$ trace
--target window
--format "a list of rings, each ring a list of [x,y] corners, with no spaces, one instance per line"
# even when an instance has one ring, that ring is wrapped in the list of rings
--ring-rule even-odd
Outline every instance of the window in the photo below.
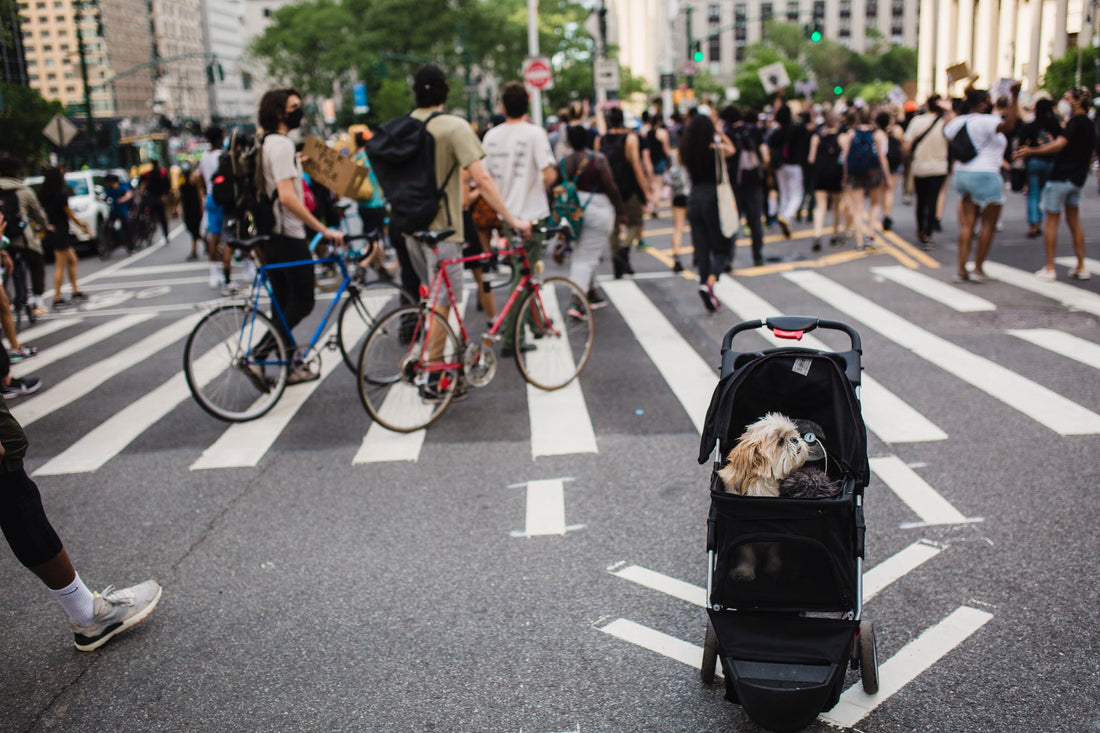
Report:
[[[767,23],[772,20],[773,12],[773,4],[769,2],[770,3],[761,3],[760,7],[761,17],[760,24],[761,22],[761,36],[765,35]]]
[[[51,44],[46,44],[41,47],[42,52],[52,52],[53,48]]]
[[[813,4],[813,18],[815,22],[822,23],[824,22],[825,14],[825,4],[824,0],[815,0]]]
[[[839,7],[839,17],[842,19],[847,19],[851,17],[851,0],[840,0]]]
[[[745,4],[740,3],[735,6],[734,12],[735,22],[735,46],[739,47],[743,47],[747,37],[747,13]]]
[[[708,22],[712,25],[718,25],[720,22],[720,5],[713,3],[708,6]]]
[[[57,76],[57,74],[52,72],[47,74],[47,79],[50,80],[56,80]]]
[[[798,23],[800,15],[799,0],[789,0],[787,4],[786,20],[791,23]]]
[[[707,57],[712,63],[720,61],[721,55],[721,46],[719,34],[715,33],[708,37],[708,46]]]
[[[877,0],[866,0],[866,17],[869,19],[873,19],[877,18]]]

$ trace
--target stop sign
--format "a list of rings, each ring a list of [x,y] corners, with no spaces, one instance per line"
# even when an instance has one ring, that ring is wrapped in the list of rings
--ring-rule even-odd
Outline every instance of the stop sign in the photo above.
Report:
[[[544,57],[530,58],[524,63],[523,74],[524,82],[529,86],[535,89],[542,90],[548,88],[552,81],[552,71],[548,59]]]

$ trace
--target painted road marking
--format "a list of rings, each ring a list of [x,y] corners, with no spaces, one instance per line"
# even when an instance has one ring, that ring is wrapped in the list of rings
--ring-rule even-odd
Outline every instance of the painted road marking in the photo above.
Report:
[[[705,588],[635,565],[626,565],[621,562],[609,568],[609,572],[616,576],[679,599],[700,607],[706,607],[707,603]]]
[[[855,684],[843,693],[837,705],[830,711],[819,716],[825,721],[845,727],[852,727],[877,707],[958,646],[994,617],[991,613],[965,606],[961,606],[938,624],[928,629],[885,662],[879,665],[879,692],[873,696],[865,694],[860,683]]]
[[[1018,329],[1008,330],[1007,333],[1027,341],[1047,350],[1100,370],[1100,345],[1058,330],[1038,328],[1040,329]]]
[[[1014,286],[1060,302],[1067,308],[1100,315],[1100,295],[1088,290],[1063,282],[1049,282],[1038,279],[1032,273],[994,262],[986,262],[983,267],[987,274],[996,279]]]
[[[895,455],[868,459],[870,468],[921,520],[922,525],[944,525],[969,523],[976,520],[968,519],[948,502],[911,468]],[[919,526],[912,524],[908,524],[904,526]]]
[[[948,434],[864,372],[861,379],[861,400],[863,417],[867,428],[886,443],[939,441],[947,439]],[[723,277],[715,286],[715,291],[719,298],[728,309],[743,320],[760,319],[783,315],[780,311],[739,282]],[[805,335],[797,344],[806,348],[831,351],[833,350],[812,335]],[[768,328],[761,328],[756,332],[776,346],[791,346],[794,342],[776,337]]]
[[[564,501],[564,481],[560,479],[531,481],[527,483],[526,496],[525,536],[556,535],[564,535],[566,531]]]
[[[1087,271],[1094,275],[1100,275],[1100,260],[1089,258],[1085,258],[1085,267]],[[1073,269],[1077,267],[1077,261],[1076,257],[1068,257],[1060,257],[1055,259],[1055,263]]]
[[[974,294],[970,291],[959,288],[921,272],[900,266],[872,267],[872,272],[928,298],[945,305],[959,312],[996,311],[996,304]]]
[[[56,345],[42,350],[29,362],[20,362],[19,367],[23,364],[33,367],[36,372],[48,365],[78,353],[131,327],[149,320],[155,315],[149,312],[148,314],[131,314],[76,335]]]
[[[865,297],[814,272],[803,271],[784,275],[787,279],[899,345],[988,394],[1061,435],[1091,434],[1100,433],[1100,415],[990,360],[975,354],[921,328]],[[1097,299],[1100,311],[1100,295]]]
[[[13,407],[12,412],[21,425],[25,427],[84,396],[93,391],[109,379],[145,361],[153,355],[189,334],[201,316],[195,314],[176,321],[134,344],[97,363],[75,373],[39,394]]]
[[[703,648],[677,638],[626,619],[620,618],[597,628],[601,631],[617,638],[687,665],[697,670],[702,667]],[[720,668],[717,673],[721,675]]]
[[[327,377],[338,367],[342,367],[344,363],[338,354],[327,360],[322,361],[319,378],[313,381],[288,387],[273,408],[266,414],[254,420],[233,424],[190,466],[190,470],[256,466],[278,438],[294,416]],[[351,319],[348,324],[350,338],[360,338],[367,325],[358,319]],[[319,344],[326,343],[335,332],[336,326],[332,325],[321,337]]]
[[[594,429],[579,378],[560,389],[551,391],[542,390],[528,383],[526,389],[531,437],[531,457],[548,456],[598,452]],[[537,350],[528,355],[535,373],[541,373],[534,364],[536,359],[544,358],[550,362],[568,367],[570,374],[576,367],[567,339],[546,339],[537,341]],[[545,310],[555,324],[566,327],[554,288],[546,287],[539,290]]]
[[[936,546],[925,540],[919,540],[864,573],[863,578],[863,600],[864,604],[888,586],[939,554],[943,548]]]
[[[702,432],[712,393],[717,383],[717,374],[712,366],[701,358],[653,303],[648,299],[637,285],[626,280],[604,282],[604,292],[614,305],[687,413],[698,433]]]

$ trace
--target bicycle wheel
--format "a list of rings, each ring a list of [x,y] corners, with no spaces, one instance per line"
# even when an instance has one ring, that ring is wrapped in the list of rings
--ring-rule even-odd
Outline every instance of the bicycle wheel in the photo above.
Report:
[[[222,420],[237,422],[252,420],[266,413],[276,404],[285,388],[289,371],[284,340],[267,316],[244,305],[226,305],[212,311],[199,322],[185,343],[184,370],[188,386],[199,405],[210,414]],[[263,341],[271,350],[264,356],[257,355],[257,348]]]
[[[425,428],[439,418],[453,400],[462,370],[462,346],[447,322],[432,310],[409,305],[382,316],[369,333],[359,356],[357,375],[359,392],[362,403],[375,422],[392,431],[406,433]],[[427,358],[430,343],[434,356]]]
[[[356,353],[354,347],[370,330],[381,316],[400,307],[413,304],[412,299],[396,284],[385,281],[374,281],[353,289],[349,288],[348,295],[341,306],[337,324],[337,339],[344,362],[354,375],[357,371]]]
[[[529,383],[543,390],[557,390],[572,382],[583,370],[589,358],[594,338],[594,328],[591,311],[586,295],[578,286],[567,278],[547,278],[525,297],[518,313],[514,349],[518,366],[522,375]],[[533,344],[536,349],[524,352],[523,344]]]

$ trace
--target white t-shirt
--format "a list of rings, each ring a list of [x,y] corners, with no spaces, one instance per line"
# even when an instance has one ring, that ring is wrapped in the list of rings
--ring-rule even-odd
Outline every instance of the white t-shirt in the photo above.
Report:
[[[911,121],[905,133],[905,140],[912,143],[923,136],[919,145],[912,150],[913,159],[911,169],[913,177],[928,177],[946,175],[948,171],[948,156],[947,139],[943,133],[942,116],[929,113],[918,116]]]
[[[274,207],[276,231],[289,238],[304,239],[306,235],[304,224],[288,210],[277,202],[277,181],[293,178],[295,193],[299,200],[304,202],[302,171],[295,149],[295,144],[289,137],[279,134],[269,134],[264,137],[262,148],[265,191],[275,202]]]
[[[500,190],[509,211],[515,218],[524,221],[536,221],[548,217],[550,212],[542,175],[543,170],[556,164],[547,134],[542,128],[527,122],[510,122],[494,127],[487,132],[482,144],[486,152],[486,166]]]
[[[947,123],[943,131],[947,139],[952,140],[965,123],[969,135],[977,151],[976,157],[967,162],[958,162],[955,170],[975,172],[993,172],[997,173],[1001,172],[1004,153],[1007,146],[1007,137],[995,130],[1003,121],[1000,116],[993,114],[970,114],[957,117]]]
[[[206,190],[208,197],[212,192],[212,178],[218,167],[221,154],[223,152],[220,148],[216,150],[208,150],[203,152],[199,162],[199,168],[205,182]]]

